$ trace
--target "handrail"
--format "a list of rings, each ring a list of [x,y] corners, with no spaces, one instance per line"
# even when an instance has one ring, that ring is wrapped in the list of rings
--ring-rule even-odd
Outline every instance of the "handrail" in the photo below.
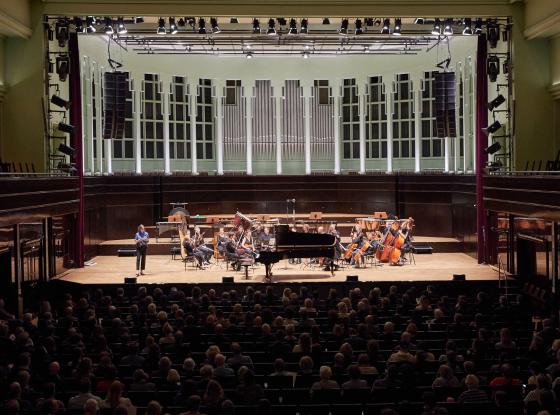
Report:
[[[545,175],[560,176],[560,171],[496,171],[492,172],[489,172],[488,175],[491,176],[534,176]]]

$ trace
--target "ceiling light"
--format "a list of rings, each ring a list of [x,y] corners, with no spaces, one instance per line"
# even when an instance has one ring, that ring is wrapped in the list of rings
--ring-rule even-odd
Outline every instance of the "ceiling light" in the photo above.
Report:
[[[363,34],[362,22],[361,19],[356,19],[355,24],[355,34],[358,35]]]
[[[330,25],[330,20],[327,16],[326,18],[323,18],[322,24],[325,25]]]
[[[500,63],[499,58],[495,55],[491,55],[487,57],[487,74],[489,78],[490,82],[496,82],[497,78],[500,73]]]
[[[441,33],[441,22],[439,18],[436,18],[434,24],[431,34],[435,36],[439,36]]]
[[[453,20],[448,18],[448,19],[445,20],[445,23],[443,33],[445,36],[449,36],[453,35],[453,31],[452,27],[453,23]]]
[[[424,23],[424,18],[417,18],[414,20],[414,24],[416,24],[423,25]]]
[[[51,103],[52,103],[57,106],[62,108],[69,109],[70,105],[70,102],[65,100],[62,98],[56,95],[52,95],[51,99]]]
[[[246,55],[246,59],[252,59],[253,57],[253,53],[251,52],[247,52]]]
[[[472,22],[471,18],[466,18],[463,20],[463,24],[464,28],[462,34],[468,36],[472,35],[473,33],[472,26]]]
[[[482,33],[482,20],[481,18],[477,18],[475,22],[474,34],[476,34],[477,35]]]
[[[488,110],[491,111],[497,108],[506,101],[505,97],[501,94],[498,95],[498,96],[488,103]]]
[[[390,20],[387,18],[386,17],[383,21],[383,25],[380,32],[382,33],[380,34],[389,34],[390,32]]]
[[[136,16],[138,17],[134,17],[134,22],[135,24],[144,23],[144,17]]]
[[[203,18],[199,18],[198,23],[198,33],[201,34],[206,34],[205,21],[205,19]]]
[[[497,43],[500,37],[500,30],[498,25],[496,21],[490,20],[488,20],[487,25],[487,37],[490,47],[491,48],[495,48],[497,47]]]
[[[496,120],[492,124],[487,127],[482,129],[483,131],[486,135],[493,134],[499,130],[502,126],[500,122]]]
[[[65,82],[69,73],[69,57],[66,55],[56,56],[56,73],[58,74],[60,82]]]
[[[341,21],[341,25],[339,31],[340,34],[346,35],[348,31],[348,19],[344,19]]]
[[[395,21],[395,26],[392,34],[396,36],[401,36],[401,20],[400,18],[396,18]]]
[[[231,17],[230,20],[230,24],[238,24],[238,18],[236,17]]]
[[[55,32],[59,47],[64,48],[69,38],[68,26],[68,22],[63,19],[61,19],[56,22],[55,27]]]
[[[75,126],[73,125],[67,124],[63,122],[59,122],[58,126],[58,130],[62,132],[68,133],[72,134],[75,128]]]
[[[61,143],[58,148],[58,151],[68,156],[73,157],[75,156],[76,152],[75,148],[72,147],[65,144]]]
[[[105,17],[105,22],[104,33],[108,35],[112,35],[114,32],[114,30],[112,24],[112,19],[109,17]]]
[[[298,32],[297,27],[297,23],[295,19],[293,17],[290,21],[288,32],[288,35],[296,35]]]
[[[260,34],[261,29],[260,28],[260,24],[259,20],[255,18],[254,20],[253,18],[253,34]]]
[[[94,26],[96,22],[95,18],[93,16],[89,16],[87,17],[86,18],[86,29],[87,33],[95,33],[96,31],[95,27]]]
[[[126,34],[127,32],[126,26],[124,25],[124,21],[122,17],[119,17],[117,21],[117,32],[119,35]]]
[[[365,18],[364,20],[367,27],[372,27],[374,24],[374,19],[370,17],[371,18]]]
[[[178,33],[178,27],[177,25],[174,17],[169,17],[169,33],[173,35]]]
[[[499,151],[502,147],[500,143],[496,141],[491,145],[482,151],[484,151],[484,153],[491,155]]]
[[[82,19],[78,17],[74,17],[74,22],[76,33],[82,33],[84,32],[84,28]]]
[[[161,17],[158,21],[158,27],[156,33],[159,35],[165,35],[166,33],[165,24],[165,20],[162,18]]]
[[[268,35],[273,36],[277,34],[275,27],[275,20],[271,18],[270,18],[268,22],[267,36]]]
[[[221,32],[221,30],[218,24],[218,22],[217,18],[211,18],[210,20],[212,31],[212,33],[216,34]]]
[[[302,53],[302,57],[305,59],[308,59],[309,57],[309,52],[305,51]]]
[[[300,34],[308,34],[308,19],[305,18],[301,20],[300,29]]]

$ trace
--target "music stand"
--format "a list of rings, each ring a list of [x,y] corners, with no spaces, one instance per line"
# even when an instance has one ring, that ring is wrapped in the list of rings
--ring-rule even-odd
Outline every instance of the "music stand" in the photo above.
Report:
[[[322,212],[310,212],[310,216],[309,219],[312,220],[321,220],[322,218]]]

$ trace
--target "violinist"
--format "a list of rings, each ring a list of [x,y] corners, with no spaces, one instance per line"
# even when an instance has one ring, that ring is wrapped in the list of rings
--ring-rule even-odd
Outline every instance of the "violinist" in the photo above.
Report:
[[[204,265],[209,265],[210,258],[212,257],[214,253],[213,249],[209,248],[205,245],[203,234],[198,226],[195,226],[194,229],[194,238],[193,236],[195,248],[199,251],[204,255]]]

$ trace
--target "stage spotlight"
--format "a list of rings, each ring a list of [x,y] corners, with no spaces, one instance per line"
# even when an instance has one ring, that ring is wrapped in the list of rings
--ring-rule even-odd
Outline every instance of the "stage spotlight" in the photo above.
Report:
[[[96,21],[94,17],[92,16],[87,16],[86,19],[86,29],[87,33],[95,33],[96,31],[95,27]]]
[[[84,32],[84,28],[82,19],[79,17],[74,17],[74,22],[76,33],[82,33]]]
[[[449,18],[445,20],[445,22],[443,32],[443,33],[445,36],[449,36],[453,35],[453,30],[452,26],[453,24],[453,20]]]
[[[297,23],[295,19],[293,17],[290,21],[288,32],[288,35],[297,35],[298,32],[297,27]]]
[[[364,53],[366,53],[370,51],[370,49],[369,45],[364,45]]]
[[[500,35],[500,30],[498,24],[494,21],[490,21],[490,19],[487,23],[487,38],[491,49],[492,48],[496,48]]]
[[[494,154],[499,151],[502,147],[500,143],[498,142],[494,142],[494,143],[482,151],[485,151],[483,152],[490,155]]]
[[[402,19],[399,18],[395,19],[395,26],[392,34],[396,36],[401,36],[401,20]]]
[[[75,126],[61,122],[59,122],[58,126],[58,130],[62,132],[68,133],[70,134],[74,132]]]
[[[128,32],[124,23],[124,19],[121,17],[119,17],[117,21],[117,33],[120,35],[126,34]]]
[[[309,53],[308,51],[304,51],[302,54],[302,56],[304,59],[308,59],[309,57]]]
[[[221,30],[218,24],[218,22],[217,18],[211,18],[210,21],[211,25],[212,33],[216,34],[221,32]]]
[[[276,19],[278,23],[281,27],[287,25],[287,21],[284,17],[280,17]]]
[[[371,18],[365,18],[364,20],[367,27],[372,27],[374,24],[374,19],[370,17]]]
[[[105,20],[104,33],[108,35],[112,35],[114,32],[114,30],[112,24],[112,19],[109,17],[105,17],[104,22]]]
[[[474,34],[476,34],[477,35],[482,33],[482,20],[481,18],[477,18],[475,22]]]
[[[343,35],[347,35],[348,31],[348,23],[349,25],[348,19],[343,19],[341,22],[341,27],[340,25],[339,33]]]
[[[157,32],[155,32],[159,35],[165,35],[166,33],[165,24],[165,20],[162,18],[161,17],[158,21],[158,25]]]
[[[65,82],[67,78],[69,71],[69,57],[64,55],[62,56],[58,56],[56,59],[56,73],[58,74],[60,82]]]
[[[201,34],[206,34],[206,27],[205,19],[203,18],[199,18],[198,23],[198,33]]]
[[[355,33],[356,35],[360,35],[363,34],[362,21],[361,19],[356,19],[355,24]]]
[[[260,34],[261,31],[260,24],[259,20],[255,18],[254,20],[253,18],[253,30],[252,28],[253,34]]]
[[[178,27],[177,25],[174,17],[169,17],[169,33],[173,35],[178,33]]]
[[[56,95],[52,95],[50,102],[57,106],[62,108],[69,109],[70,105],[70,102],[65,100],[62,98]]]
[[[389,34],[390,32],[390,19],[386,18],[383,21],[383,25],[380,32],[382,33],[380,34]]]
[[[464,28],[462,32],[463,35],[465,35],[469,36],[473,34],[472,26],[472,22],[471,18],[466,18],[463,20],[463,24]]]
[[[74,163],[67,163],[59,162],[57,166],[58,170],[71,174],[75,174],[78,171]]]
[[[301,20],[300,27],[300,34],[308,34],[308,19],[305,19],[305,18]]]
[[[494,55],[490,55],[487,59],[487,72],[490,82],[496,82],[497,78],[500,73],[500,64],[499,59],[498,57]]]
[[[488,103],[488,110],[491,111],[497,108],[501,105],[506,101],[505,97],[501,94],[498,95],[498,96]]]
[[[247,52],[246,53],[246,59],[252,59],[253,57],[253,53],[249,51]]]
[[[64,48],[69,38],[69,34],[68,29],[69,31],[68,22],[65,20],[60,20],[56,21],[55,28],[55,35],[58,42],[59,47]]]
[[[230,24],[238,24],[238,18],[236,17],[231,17],[230,20]]]
[[[374,27],[378,27],[381,26],[381,22],[382,23],[380,18],[376,18],[375,20],[374,18]]]
[[[424,18],[417,18],[414,20],[414,24],[416,24],[423,25],[424,23]]]
[[[498,121],[494,121],[492,124],[487,127],[482,129],[482,130],[486,135],[493,134],[499,130],[502,126],[500,122]]]
[[[439,18],[436,18],[432,29],[431,34],[435,36],[439,36],[441,33],[441,22]]]
[[[73,157],[75,156],[76,152],[77,151],[73,148],[65,144],[61,143],[58,148],[58,151],[68,156]]]
[[[135,16],[133,20],[135,25],[136,24],[144,23],[144,17],[137,16],[136,18]]]
[[[186,23],[184,18],[181,17],[177,22],[178,27],[185,27]]]
[[[268,24],[267,35],[272,36],[276,35],[277,34],[275,26],[275,20],[271,18],[270,18],[268,22]]]
[[[326,18],[323,18],[322,24],[325,25],[330,25],[330,20],[327,16]]]

